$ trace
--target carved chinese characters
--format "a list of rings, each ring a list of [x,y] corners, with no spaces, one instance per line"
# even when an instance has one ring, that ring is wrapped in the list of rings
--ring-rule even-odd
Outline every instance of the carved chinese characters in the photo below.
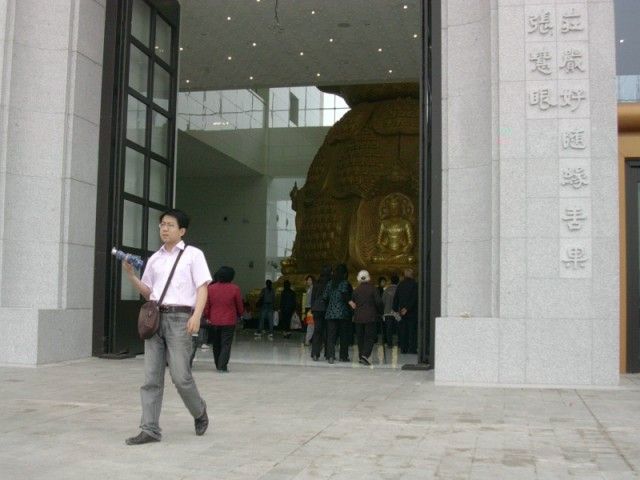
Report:
[[[559,231],[559,254],[558,267],[560,278],[586,278],[591,276],[591,144],[590,109],[587,7],[585,3],[526,5],[524,22],[526,41],[526,110],[528,119],[547,119],[557,125],[558,178],[559,206],[557,227]]]

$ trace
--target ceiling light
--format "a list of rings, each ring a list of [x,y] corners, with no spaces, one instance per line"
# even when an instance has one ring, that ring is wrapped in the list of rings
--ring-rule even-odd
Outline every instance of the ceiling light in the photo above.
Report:
[[[319,73],[317,73],[316,76],[319,77],[322,75]]]
[[[404,10],[408,9],[408,5],[404,4],[406,5],[403,5],[403,9],[406,9]]]
[[[313,15],[315,15],[316,12],[314,11],[316,10],[312,10],[311,13]]]
[[[620,39],[619,43],[622,43],[620,44],[624,43],[624,39]]]
[[[329,41],[330,42],[332,43],[334,40],[333,38],[330,38]]]
[[[257,43],[256,42],[252,42],[252,46],[255,47],[257,46]]]
[[[228,56],[227,58],[229,61],[232,60],[232,56]]]
[[[227,16],[227,21],[230,21],[231,19],[231,17],[229,16]]]
[[[188,84],[190,83],[190,80],[188,79],[184,81]]]
[[[378,52],[382,52],[382,48],[378,48]]]
[[[252,76],[250,76],[249,79],[252,80],[255,78]],[[261,0],[257,0],[258,2]]]
[[[182,51],[185,49],[183,47],[179,47],[179,50]]]
[[[304,54],[304,53],[302,50],[300,53],[300,56],[303,56]]]
[[[394,70],[390,69],[388,71],[389,74],[393,73],[393,71]]]
[[[418,34],[413,34],[413,38],[417,38],[418,36]]]

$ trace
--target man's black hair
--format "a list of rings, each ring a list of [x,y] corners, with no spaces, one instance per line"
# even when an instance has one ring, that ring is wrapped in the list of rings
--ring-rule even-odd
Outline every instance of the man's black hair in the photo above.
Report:
[[[169,216],[173,217],[177,220],[179,228],[183,228],[188,229],[190,221],[189,216],[183,211],[179,209],[169,209],[162,213],[159,219],[161,223],[165,216]]]
[[[397,285],[399,282],[399,275],[395,273],[391,275],[390,280],[393,285]]]

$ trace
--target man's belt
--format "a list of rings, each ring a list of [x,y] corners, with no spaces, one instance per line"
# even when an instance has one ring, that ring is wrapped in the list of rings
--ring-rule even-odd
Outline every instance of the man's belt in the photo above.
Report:
[[[193,313],[193,308],[188,306],[170,305],[161,305],[158,310],[162,313],[186,313],[190,314]]]

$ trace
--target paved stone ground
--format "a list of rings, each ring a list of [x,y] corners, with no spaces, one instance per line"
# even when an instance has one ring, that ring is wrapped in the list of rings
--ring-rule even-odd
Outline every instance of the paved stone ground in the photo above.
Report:
[[[162,443],[132,447],[125,446],[124,438],[136,433],[140,414],[138,387],[142,379],[142,360],[87,360],[37,368],[0,367],[0,478],[14,480],[31,479],[63,480],[86,479],[266,479],[556,479],[640,479],[640,376],[624,376],[620,388],[612,390],[518,389],[435,387],[430,374],[379,368],[321,368],[231,363],[229,375],[215,373],[211,362],[198,362],[194,373],[214,420],[205,437],[195,437],[192,420],[168,379],[161,421],[164,435]]]

